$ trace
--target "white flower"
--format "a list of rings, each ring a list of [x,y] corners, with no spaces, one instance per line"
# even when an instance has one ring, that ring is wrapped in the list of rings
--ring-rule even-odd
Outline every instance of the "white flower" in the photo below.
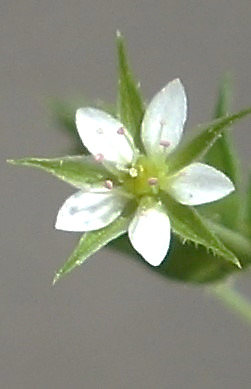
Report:
[[[81,108],[76,111],[76,123],[79,135],[84,145],[94,157],[97,163],[103,163],[110,173],[111,178],[102,183],[90,186],[74,194],[65,201],[58,214],[56,224],[57,229],[69,231],[90,231],[100,229],[108,225],[120,216],[128,202],[134,199],[138,205],[137,209],[130,223],[128,231],[129,238],[136,251],[143,256],[146,261],[154,266],[158,266],[166,256],[170,242],[170,221],[166,210],[159,197],[159,192],[166,192],[178,202],[190,206],[212,202],[225,196],[234,190],[233,182],[221,172],[212,167],[202,163],[192,163],[172,177],[168,177],[168,167],[166,163],[166,158],[178,145],[182,135],[187,113],[187,104],[185,92],[182,84],[179,79],[175,79],[160,91],[151,101],[146,111],[142,122],[141,135],[141,140],[145,150],[145,154],[140,153],[129,133],[119,121],[103,111],[93,108]],[[151,202],[146,201],[151,197]]]

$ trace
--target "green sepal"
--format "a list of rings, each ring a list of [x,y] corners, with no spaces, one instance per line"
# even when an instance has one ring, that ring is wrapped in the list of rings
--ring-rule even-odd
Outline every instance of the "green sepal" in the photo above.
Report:
[[[208,151],[204,157],[203,161],[208,164],[225,173],[235,185],[235,191],[220,202],[212,202],[214,203],[204,205],[201,209],[202,212],[210,218],[215,220],[231,228],[237,228],[240,223],[241,211],[240,196],[240,178],[239,163],[229,131],[225,129],[222,134]],[[214,117],[217,118],[223,117],[229,113],[231,108],[232,92],[232,78],[227,74],[220,88],[218,99],[215,109]]]
[[[207,250],[211,250],[214,255],[220,256],[240,268],[241,266],[239,261],[235,254],[225,247],[223,243],[218,239],[216,235],[213,231],[194,208],[183,205],[178,203],[169,196],[167,195],[162,197],[162,200],[167,209],[167,213],[170,219],[172,230],[184,241],[191,241],[196,245],[200,245],[204,246]]]
[[[162,276],[169,280],[195,284],[207,284],[224,279],[227,276],[238,269],[236,266],[226,261],[221,257],[217,257],[208,252],[203,246],[196,247],[192,244],[188,242],[182,242],[177,235],[172,235],[169,251],[165,260],[157,267],[150,266],[140,255],[135,252],[126,236],[123,236],[115,240],[110,243],[111,248],[124,253],[131,259],[136,261],[140,261],[142,265],[150,271]]]
[[[81,189],[87,184],[92,184],[109,179],[113,178],[107,171],[102,164],[97,163],[92,156],[67,156],[65,157],[48,159],[32,158],[28,158],[12,160],[8,160],[8,162],[14,165],[26,166],[31,167],[36,167],[45,171],[70,184],[73,186]]]
[[[121,121],[132,136],[136,144],[139,148],[140,142],[140,127],[144,112],[144,104],[139,89],[139,85],[135,81],[128,63],[127,55],[124,40],[120,33],[121,32],[117,32],[117,42],[118,64],[118,93],[117,104],[118,116]]]
[[[126,235],[119,238],[109,244],[112,248],[124,253],[132,260],[140,261],[148,270],[160,275],[170,280],[194,284],[207,284],[224,280],[228,275],[240,272],[240,269],[235,265],[220,256],[215,256],[204,247],[200,245],[196,247],[189,241],[184,242],[176,234],[172,234],[172,236],[169,250],[165,259],[160,266],[156,267],[150,266],[146,262],[132,247]],[[251,241],[239,233],[225,227],[207,221],[216,235],[224,244],[227,248],[237,255],[244,269],[250,265],[251,261]]]
[[[181,241],[177,236],[173,236],[169,255],[157,271],[160,274],[173,280],[192,283],[193,284],[205,284],[215,282],[222,281],[231,274],[235,274],[241,270],[230,262],[228,262],[221,257],[215,256],[202,246],[196,247],[188,242],[184,244]],[[250,266],[251,258],[251,242],[239,233],[215,223],[214,224],[207,222],[216,235],[224,244],[227,248],[237,255],[243,268]]]
[[[215,120],[205,125],[197,127],[200,131],[199,135],[198,135],[184,146],[180,146],[176,152],[172,153],[169,157],[167,161],[169,169],[170,174],[174,174],[178,171],[184,168],[188,165],[197,160],[203,157],[208,150],[221,135],[224,130],[229,128],[233,123],[237,121],[251,113],[251,108],[249,108],[239,112],[235,114],[226,116],[222,118]]]
[[[95,231],[87,232],[82,236],[76,248],[68,260],[61,268],[56,274],[54,278],[53,283],[54,284],[65,275],[71,271],[78,266],[82,265],[84,261],[111,241],[122,235],[127,231],[131,216],[121,216],[112,223],[106,227]]]

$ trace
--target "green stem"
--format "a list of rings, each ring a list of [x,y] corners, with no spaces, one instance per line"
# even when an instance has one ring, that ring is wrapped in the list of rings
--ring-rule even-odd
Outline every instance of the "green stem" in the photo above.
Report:
[[[209,292],[218,300],[226,306],[231,309],[232,312],[236,314],[245,321],[251,326],[251,302],[247,298],[237,291],[233,289],[229,283],[221,284],[214,287],[208,288]]]

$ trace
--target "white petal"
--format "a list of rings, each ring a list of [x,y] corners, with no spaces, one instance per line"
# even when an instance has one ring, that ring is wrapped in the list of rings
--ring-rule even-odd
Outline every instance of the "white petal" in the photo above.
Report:
[[[146,209],[140,206],[129,226],[128,234],[131,242],[136,251],[150,264],[157,267],[164,259],[169,248],[170,240],[170,222],[167,215],[160,206]]]
[[[184,169],[176,176],[167,191],[180,203],[188,205],[197,205],[211,202],[223,198],[234,190],[234,186],[230,179],[223,173],[212,167],[202,163],[193,163]]]
[[[101,156],[105,161],[109,161],[117,164],[124,165],[132,163],[134,153],[133,146],[133,142],[128,133],[119,121],[103,111],[93,108],[79,108],[76,113],[76,125],[82,141],[86,148],[95,156]]]
[[[164,153],[169,154],[178,144],[183,132],[183,127],[186,119],[187,111],[187,102],[184,87],[179,79],[175,79],[165,87],[153,98],[148,107],[145,114],[142,125],[142,140],[148,154]]]
[[[105,227],[116,219],[122,212],[127,200],[125,198],[110,190],[104,190],[99,192],[79,191],[68,198],[64,203],[59,211],[56,222],[55,228],[67,231],[87,231],[96,230]]]

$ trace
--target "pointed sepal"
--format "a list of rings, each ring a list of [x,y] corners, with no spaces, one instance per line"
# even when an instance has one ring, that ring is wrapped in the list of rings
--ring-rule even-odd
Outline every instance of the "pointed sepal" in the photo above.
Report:
[[[111,179],[111,174],[107,172],[103,165],[95,161],[93,157],[89,156],[67,156],[65,157],[48,159],[38,158],[28,158],[12,160],[8,160],[8,162],[14,165],[26,166],[31,167],[35,167],[43,170],[51,174],[75,187],[80,188],[80,189],[86,186],[100,181],[104,181],[107,179]]]
[[[118,116],[121,121],[130,133],[134,139],[137,146],[139,146],[140,134],[140,127],[143,116],[144,110],[144,105],[142,97],[139,90],[139,85],[134,79],[128,61],[124,40],[122,36],[118,30],[117,35],[117,42],[118,64],[118,98],[117,102]]]
[[[70,272],[77,267],[81,265],[92,255],[113,240],[124,234],[127,231],[130,220],[130,216],[121,216],[112,223],[106,227],[99,230],[85,233],[81,238],[76,248],[70,257],[64,265],[60,269],[56,274],[54,278],[53,283],[54,284],[58,281],[65,275]]]
[[[189,241],[193,242],[196,245],[201,245],[214,254],[222,257],[226,260],[241,268],[240,262],[233,252],[226,248],[223,243],[219,240],[214,232],[198,213],[194,208],[183,205],[178,203],[169,196],[163,196],[162,200],[166,206],[167,212],[171,222],[172,229],[184,242]]]

